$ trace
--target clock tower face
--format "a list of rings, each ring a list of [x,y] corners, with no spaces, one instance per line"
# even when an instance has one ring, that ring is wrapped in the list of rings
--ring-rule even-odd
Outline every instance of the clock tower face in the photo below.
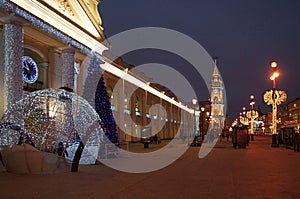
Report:
[[[24,81],[31,84],[32,83],[34,83],[38,78],[38,69],[37,65],[33,59],[31,57],[27,56],[23,56],[22,59],[22,76]]]

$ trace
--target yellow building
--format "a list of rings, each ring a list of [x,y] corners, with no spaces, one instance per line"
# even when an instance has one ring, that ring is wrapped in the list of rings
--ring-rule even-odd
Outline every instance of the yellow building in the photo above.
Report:
[[[0,22],[1,26],[0,33],[1,38],[0,45],[0,90],[2,94],[0,98],[0,116],[2,116],[8,108],[21,99],[24,93],[46,88],[53,88],[68,87],[85,99],[93,106],[95,92],[97,84],[103,71],[107,88],[115,118],[120,121],[124,128],[118,128],[119,140],[138,141],[140,137],[141,126],[145,126],[152,120],[151,127],[153,132],[158,132],[161,139],[172,139],[180,128],[183,134],[191,134],[193,126],[193,110],[178,102],[172,94],[158,85],[147,84],[147,81],[137,77],[133,74],[128,74],[129,78],[123,78],[124,84],[134,85],[134,81],[139,81],[141,86],[131,95],[127,96],[127,92],[114,92],[114,86],[126,73],[126,66],[111,62],[103,53],[108,50],[109,44],[105,41],[105,37],[101,26],[102,22],[97,7],[99,0],[43,0],[39,1],[33,0],[0,0]],[[153,109],[148,109],[154,104],[159,104],[165,108],[167,113],[157,112]],[[161,130],[161,124],[165,124]]]

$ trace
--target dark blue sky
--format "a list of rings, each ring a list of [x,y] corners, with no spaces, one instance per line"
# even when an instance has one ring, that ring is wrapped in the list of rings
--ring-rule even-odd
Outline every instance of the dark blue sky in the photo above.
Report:
[[[286,90],[288,95],[288,102],[300,97],[299,82],[300,67],[299,63],[300,29],[300,0],[204,0],[143,0],[101,0],[99,9],[103,22],[104,31],[107,37],[132,28],[153,26],[173,29],[181,32],[191,37],[200,43],[210,55],[218,57],[218,65],[226,88],[228,107],[228,113],[233,120],[245,105],[249,109],[249,97],[252,93],[256,99],[256,108],[259,104],[263,111],[271,111],[270,107],[263,102],[263,93],[273,86],[268,76],[270,72],[269,62],[273,60],[278,61],[281,74],[277,81],[278,88]],[[189,64],[172,54],[159,52],[154,50],[131,53],[124,57],[125,61],[137,65],[154,61],[173,66],[188,76],[199,95],[200,100],[207,100],[208,94],[201,77],[193,77],[187,66]]]

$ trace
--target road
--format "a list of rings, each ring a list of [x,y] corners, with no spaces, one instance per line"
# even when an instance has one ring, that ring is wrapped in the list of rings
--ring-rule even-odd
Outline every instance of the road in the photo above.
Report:
[[[171,165],[158,171],[140,174],[134,174],[117,171],[100,164],[96,165],[81,166],[78,173],[70,173],[70,172],[46,174],[13,174],[5,172],[0,172],[0,192],[1,198],[131,198],[223,198],[271,198],[269,199],[278,198],[300,198],[300,173],[298,169],[300,166],[300,154],[284,147],[275,148],[271,148],[271,137],[261,137],[257,136],[254,141],[251,141],[248,147],[244,149],[233,149],[231,143],[226,141],[218,142],[210,154],[202,159],[198,158],[199,147],[192,147],[181,157]]]

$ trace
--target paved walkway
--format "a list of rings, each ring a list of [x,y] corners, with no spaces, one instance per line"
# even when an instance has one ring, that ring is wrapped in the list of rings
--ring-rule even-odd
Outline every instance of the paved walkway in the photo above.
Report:
[[[209,155],[202,159],[198,158],[199,147],[192,147],[181,157],[171,165],[159,171],[141,174],[133,174],[121,172],[111,169],[101,164],[97,165],[81,166],[78,173],[62,173],[38,175],[26,175],[14,174],[3,172],[0,173],[0,198],[7,198],[116,198],[223,198],[273,198],[283,198],[287,199],[292,198],[300,198],[300,154],[291,150],[283,148],[271,148],[271,137],[255,137],[255,141],[251,142],[248,148],[244,149],[233,149],[231,143],[224,141],[218,143]]]

